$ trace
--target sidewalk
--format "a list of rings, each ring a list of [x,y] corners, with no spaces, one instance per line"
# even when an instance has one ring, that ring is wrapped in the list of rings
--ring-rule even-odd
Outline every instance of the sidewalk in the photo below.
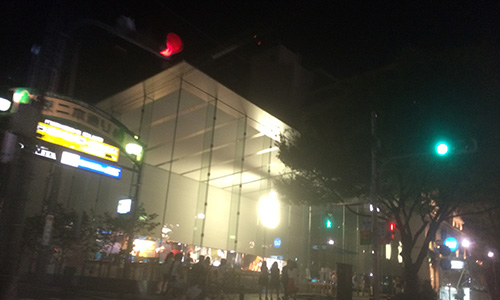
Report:
[[[165,295],[151,294],[132,294],[91,290],[87,289],[75,289],[65,293],[62,288],[58,287],[43,285],[35,285],[23,283],[19,288],[18,291],[17,299],[22,300],[47,299],[48,300],[71,299],[78,300],[159,300],[167,300]],[[259,296],[258,293],[246,293],[242,295],[238,294],[227,294],[228,297],[222,300],[259,300]],[[319,300],[336,299],[334,298],[330,298],[325,295],[309,294],[297,294],[297,300],[305,300],[309,299],[314,300]],[[353,295],[352,300],[369,300],[369,296],[361,296]],[[207,296],[205,300],[211,300]],[[262,300],[264,300],[264,294]]]

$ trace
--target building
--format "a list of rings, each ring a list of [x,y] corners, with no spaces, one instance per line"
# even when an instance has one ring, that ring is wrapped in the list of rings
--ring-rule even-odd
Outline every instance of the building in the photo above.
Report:
[[[165,253],[179,248],[196,259],[198,255],[207,255],[217,262],[225,258],[245,269],[258,269],[258,264],[264,257],[280,261],[288,259],[303,259],[307,250],[307,208],[282,205],[273,189],[273,178],[288,171],[278,158],[276,142],[290,127],[276,118],[187,63],[182,62],[99,103],[98,107],[108,119],[123,124],[145,147],[143,163],[134,165],[123,151],[125,147],[117,144],[103,132],[93,131],[89,124],[92,114],[83,108],[72,108],[56,97],[46,97],[52,104],[42,112],[44,119],[38,129],[54,126],[59,130],[85,133],[85,137],[94,136],[105,144],[122,149],[112,163],[90,152],[73,151],[73,146],[58,144],[39,138],[44,134],[39,132],[38,144],[44,146],[35,160],[34,177],[26,183],[30,192],[26,210],[29,215],[48,212],[56,202],[81,214],[92,211],[97,214],[108,212],[115,214],[120,200],[131,199],[143,205],[147,213],[156,213],[161,224],[151,236],[143,237],[148,243],[136,242],[142,257],[159,257],[155,253],[161,250]],[[120,176],[108,176],[62,164],[60,156],[69,149],[80,156],[102,161],[120,169]],[[52,112],[63,112],[69,117],[55,117]],[[103,127],[100,121],[93,125]]]
[[[170,240],[183,243],[262,256],[277,256],[281,258],[297,258],[303,250],[301,209],[285,206],[268,197],[273,191],[272,179],[287,171],[276,156],[278,149],[274,142],[290,127],[188,64],[183,62],[99,103],[98,107],[109,113],[139,135],[141,140],[146,146],[146,150],[139,201],[144,204],[147,211],[158,213]],[[263,214],[269,214],[272,220],[262,220]],[[118,198],[117,194],[115,199],[107,200],[114,205]],[[162,237],[159,230],[156,237]]]

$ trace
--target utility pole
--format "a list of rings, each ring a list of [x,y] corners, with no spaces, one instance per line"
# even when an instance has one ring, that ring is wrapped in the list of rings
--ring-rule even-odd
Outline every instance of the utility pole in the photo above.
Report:
[[[377,116],[376,112],[371,112],[371,136],[372,140],[371,147],[371,164],[372,164],[370,197],[372,208],[371,218],[372,228],[372,234],[373,278],[373,284],[372,282],[373,290],[373,300],[379,300],[379,281],[380,276],[379,271],[379,247],[378,224],[377,191],[378,180],[377,159],[379,146],[379,142],[377,136]]]
[[[31,99],[29,103],[17,105],[17,111],[12,117],[9,130],[4,133],[4,139],[0,148],[0,166],[7,169],[5,183],[6,187],[2,187],[2,194],[0,194],[0,201],[3,205],[0,209],[0,268],[1,272],[0,279],[0,299],[16,298],[19,266],[21,261],[22,245],[22,238],[26,205],[28,198],[28,187],[29,179],[33,173],[33,158],[35,150],[35,136],[36,124],[40,120],[43,100],[39,99]]]

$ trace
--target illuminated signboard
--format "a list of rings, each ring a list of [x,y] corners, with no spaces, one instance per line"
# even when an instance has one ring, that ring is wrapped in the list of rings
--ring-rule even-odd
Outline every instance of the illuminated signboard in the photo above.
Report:
[[[457,250],[459,245],[457,240],[456,239],[452,237],[447,237],[449,238],[445,239],[444,244],[445,245],[453,252]]]
[[[63,150],[61,157],[61,163],[69,166],[94,172],[116,178],[121,178],[121,169],[117,167],[113,166],[91,159],[72,153]]]
[[[465,264],[465,262],[460,260],[451,260],[451,269],[458,270],[460,270],[464,268]]]
[[[126,145],[131,144],[138,144],[138,138],[122,124],[118,121],[112,118],[112,116],[97,108],[79,101],[63,99],[47,95],[44,97],[46,101],[42,114],[49,117],[70,121],[70,122],[80,124],[91,131],[96,133],[117,145],[120,145],[121,149],[125,149]],[[134,160],[139,161],[142,159],[142,154],[136,156]]]
[[[131,199],[122,199],[118,201],[117,212],[119,214],[126,214],[130,212],[131,211],[132,201]]]
[[[103,138],[78,129],[49,120],[45,120],[45,123],[39,122],[37,128],[37,138],[38,138],[47,142],[63,146],[74,150],[92,155],[115,162],[118,162],[119,150],[118,148],[102,142]]]
[[[34,154],[43,157],[48,158],[53,160],[57,160],[57,156],[55,152],[51,151],[47,147],[36,145],[36,148]]]

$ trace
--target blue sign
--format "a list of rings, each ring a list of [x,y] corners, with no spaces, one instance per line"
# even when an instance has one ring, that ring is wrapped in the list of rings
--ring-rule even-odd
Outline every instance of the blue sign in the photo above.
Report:
[[[117,167],[104,163],[88,158],[72,153],[63,150],[61,157],[61,163],[67,165],[77,168],[86,170],[101,174],[115,178],[121,178],[121,169]]]
[[[458,241],[454,238],[452,237],[448,237],[448,238],[444,240],[444,245],[445,245],[453,252],[457,250],[459,246],[459,245]]]
[[[280,248],[281,244],[281,239],[279,238],[275,238],[274,241],[274,247],[276,248]]]

